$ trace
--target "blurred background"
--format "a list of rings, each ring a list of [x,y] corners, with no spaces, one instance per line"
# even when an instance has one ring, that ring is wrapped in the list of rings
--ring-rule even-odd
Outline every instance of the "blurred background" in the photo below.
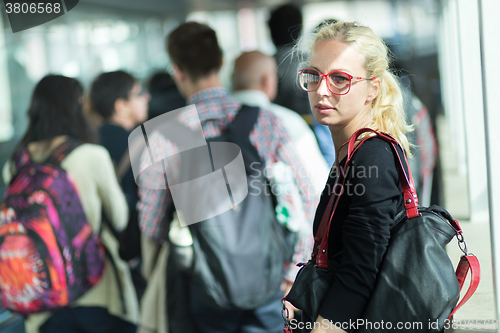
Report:
[[[495,171],[500,169],[499,131],[493,127],[500,122],[495,98],[500,92],[498,55],[500,51],[500,0],[367,0],[333,1],[305,0],[292,2],[302,8],[303,20],[302,36],[307,37],[320,22],[326,19],[357,21],[372,28],[376,34],[384,39],[394,53],[394,64],[412,94],[411,105],[417,112],[425,108],[425,112],[410,118],[417,127],[426,116],[432,127],[424,129],[423,136],[437,144],[419,163],[428,167],[427,176],[431,177],[427,190],[428,203],[443,204],[470,234],[469,248],[476,250],[483,267],[483,282],[476,297],[481,300],[469,307],[477,312],[462,311],[464,318],[495,319],[497,315],[493,282],[496,253],[494,241],[500,239],[495,228],[500,221],[500,178]],[[87,91],[93,79],[100,73],[122,69],[131,73],[145,84],[154,72],[167,70],[170,64],[165,48],[165,37],[180,23],[191,20],[207,23],[216,31],[224,54],[224,64],[221,76],[223,84],[229,88],[233,61],[241,52],[257,49],[272,56],[277,51],[271,39],[267,22],[271,11],[286,2],[275,0],[190,0],[186,1],[164,0],[80,0],[79,4],[67,14],[40,26],[16,33],[12,32],[2,3],[0,18],[0,165],[1,168],[27,127],[26,112],[34,85],[49,72],[79,78]],[[0,315],[1,328],[14,323],[7,312]]]

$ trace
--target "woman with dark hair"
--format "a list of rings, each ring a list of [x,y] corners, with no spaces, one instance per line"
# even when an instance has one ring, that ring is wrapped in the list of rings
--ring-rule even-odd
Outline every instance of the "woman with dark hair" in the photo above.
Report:
[[[32,142],[43,141],[48,145],[50,139],[63,135],[67,135],[84,142],[94,142],[94,138],[82,112],[83,92],[82,85],[76,80],[62,76],[52,75],[48,75],[41,80],[35,88],[32,98],[28,113],[30,120],[28,130],[18,146],[23,147]]]
[[[112,225],[119,231],[125,228],[128,216],[127,204],[116,179],[110,156],[104,148],[93,143],[93,137],[82,110],[83,90],[78,80],[58,75],[47,75],[35,87],[28,112],[29,126],[15,153],[26,147],[31,161],[42,164],[65,142],[77,142],[81,143],[65,157],[60,164],[74,184],[88,222],[95,234],[101,230],[99,236],[107,251],[104,270],[99,283],[90,289],[72,304],[52,312],[44,312],[31,315],[25,320],[26,331],[46,333],[57,332],[135,332],[138,315],[138,305],[127,265],[118,256],[117,242],[108,228],[101,228],[101,211],[106,215]],[[13,163],[9,161],[3,169],[4,180],[7,184],[16,173]]]

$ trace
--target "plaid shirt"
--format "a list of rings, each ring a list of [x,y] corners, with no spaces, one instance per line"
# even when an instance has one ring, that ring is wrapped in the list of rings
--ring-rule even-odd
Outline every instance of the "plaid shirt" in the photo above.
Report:
[[[310,226],[311,233],[301,237],[295,249],[295,253],[288,271],[286,278],[293,281],[297,271],[295,263],[300,262],[307,262],[312,248],[312,223],[318,199],[313,192],[313,187],[305,176],[295,152],[293,146],[281,122],[270,112],[263,110],[259,114],[258,121],[250,135],[251,142],[256,148],[261,158],[267,167],[278,161],[284,162],[294,170],[307,221]],[[166,212],[173,211],[173,200],[168,188],[164,190],[151,190],[156,186],[147,185],[165,182],[160,173],[153,173],[143,172],[140,177],[138,210],[141,230],[144,236],[158,242],[166,240],[169,228],[169,219]],[[226,89],[221,87],[216,87],[197,92],[187,100],[187,105],[195,103],[205,138],[212,138],[220,135],[234,118],[241,106],[239,102],[229,95]],[[163,142],[150,147],[156,157],[160,149],[169,150],[169,154],[175,154],[177,148],[171,143],[152,136],[160,134],[152,133],[149,142]],[[142,160],[144,164],[150,158],[145,153]]]

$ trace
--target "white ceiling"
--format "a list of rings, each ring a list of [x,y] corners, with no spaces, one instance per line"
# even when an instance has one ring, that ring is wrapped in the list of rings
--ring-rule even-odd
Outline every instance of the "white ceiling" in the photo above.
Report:
[[[138,14],[142,12],[149,15],[154,14],[162,16],[184,16],[188,13],[195,11],[235,10],[246,7],[274,7],[289,2],[293,2],[299,4],[309,3],[326,2],[321,0],[295,0],[291,1],[281,0],[80,0],[80,4],[86,7],[101,8],[106,11],[111,10],[130,11]],[[386,0],[390,2],[400,1],[405,2],[420,3],[424,5],[430,2],[434,2],[439,0]],[[341,1],[339,0],[328,0],[331,1]],[[357,0],[348,0],[352,2]]]

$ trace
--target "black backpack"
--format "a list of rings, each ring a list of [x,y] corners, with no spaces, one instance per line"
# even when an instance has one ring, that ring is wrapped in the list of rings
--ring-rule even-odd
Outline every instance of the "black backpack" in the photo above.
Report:
[[[254,309],[268,302],[277,295],[284,277],[285,263],[291,261],[297,236],[297,232],[290,232],[276,220],[275,206],[276,202],[263,171],[264,166],[256,148],[251,144],[249,136],[259,117],[259,108],[243,106],[222,135],[208,140],[208,150],[216,142],[228,142],[238,144],[243,157],[248,185],[248,196],[235,208],[203,221],[189,225],[193,240],[193,261],[190,273],[191,289],[206,304],[215,304],[226,309]],[[195,172],[199,172],[197,163],[188,163],[190,167],[182,169],[185,179],[192,178]],[[217,165],[212,165],[212,172],[218,169]],[[226,178],[226,186],[230,189]]]

